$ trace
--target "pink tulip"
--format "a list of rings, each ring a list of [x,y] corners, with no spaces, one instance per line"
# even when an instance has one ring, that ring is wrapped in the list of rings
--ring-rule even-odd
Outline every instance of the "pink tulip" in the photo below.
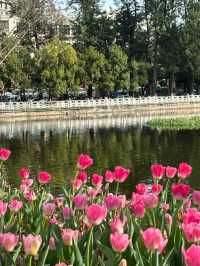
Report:
[[[7,207],[9,205],[1,200],[0,201],[0,217],[5,215],[6,211],[7,213]]]
[[[92,184],[93,186],[97,186],[100,187],[102,185],[103,181],[103,176],[99,175],[95,173],[92,175]]]
[[[169,178],[174,178],[177,172],[177,168],[169,166],[167,166],[166,169],[166,176]]]
[[[184,163],[180,163],[178,169],[177,174],[179,178],[184,179],[191,175],[192,171],[192,167],[188,164],[183,162]]]
[[[196,223],[193,223],[185,224],[183,222],[182,227],[184,234],[185,237],[188,242],[196,242],[200,241],[200,224]]]
[[[192,201],[191,200],[187,198],[188,199],[184,200],[183,204],[183,208],[186,209],[190,208],[192,203]]]
[[[78,238],[79,233],[78,230],[67,229],[63,229],[61,234],[63,242],[64,242],[64,245],[68,246],[72,246],[74,240],[77,240]]]
[[[144,199],[143,195],[137,193],[133,193],[132,195],[131,208],[133,215],[139,218],[143,218],[145,214],[145,208]]]
[[[116,166],[114,172],[114,179],[116,182],[123,183],[128,177],[130,173],[130,170],[122,167],[120,166]]]
[[[49,240],[49,249],[52,250],[56,250],[56,242],[54,237],[52,235]]]
[[[58,221],[55,216],[52,216],[54,217],[49,220],[49,224],[54,225],[58,225]]]
[[[73,265],[68,265],[63,262],[57,264],[54,266],[71,266]]]
[[[161,206],[162,210],[165,212],[167,212],[169,210],[170,206],[168,203],[163,203]]]
[[[200,223],[200,212],[198,212],[196,208],[189,208],[185,214],[184,212],[183,219],[183,223],[187,225],[187,224],[194,223]]]
[[[153,184],[152,187],[152,193],[159,194],[162,192],[163,188],[164,187],[160,184]]]
[[[81,154],[78,159],[77,164],[78,167],[83,170],[86,169],[92,165],[93,165],[93,160],[90,156],[85,154]]]
[[[81,182],[83,183],[85,183],[83,184],[87,183],[88,175],[86,171],[80,171],[77,175],[76,179],[83,181]]]
[[[30,170],[27,168],[21,168],[19,171],[19,176],[24,179],[27,179],[28,178],[30,174]]]
[[[23,194],[25,199],[31,203],[32,202],[35,200],[36,200],[36,196],[34,191],[32,191],[26,190],[26,192],[25,190]]]
[[[192,245],[185,251],[184,249],[182,250],[184,259],[186,266],[200,266],[200,246],[196,245],[192,244],[194,245]]]
[[[38,252],[42,242],[42,239],[40,235],[32,236],[34,235],[30,234],[27,236],[23,236],[23,241],[25,254],[27,255],[36,256]]]
[[[144,202],[146,208],[156,208],[158,204],[159,200],[158,196],[156,194],[152,193],[148,193],[146,194],[145,194],[143,198]]]
[[[18,201],[17,199],[12,199],[8,206],[10,210],[16,213],[23,207],[23,205],[22,201]]]
[[[12,233],[4,233],[0,235],[0,242],[1,246],[3,246],[6,251],[9,252],[13,252],[14,248],[17,246],[19,238],[20,237]]]
[[[114,180],[114,175],[112,171],[108,170],[105,172],[105,181],[109,183],[112,183]]]
[[[112,233],[118,232],[116,233],[118,233],[122,234],[124,230],[124,226],[126,221],[126,219],[122,220],[118,217],[115,217],[110,223],[110,225],[109,223]]]
[[[165,216],[165,221],[167,225],[171,226],[173,220],[171,215],[168,213],[166,213]]]
[[[81,179],[76,179],[72,181],[72,186],[73,190],[78,190],[82,187],[83,181],[82,183]]]
[[[145,214],[145,210],[144,203],[137,202],[133,202],[131,206],[131,209],[134,216],[138,218],[143,218]]]
[[[128,234],[122,234],[115,232],[117,233],[112,233],[110,236],[110,242],[113,249],[114,250],[121,253],[122,252],[124,252],[127,248],[130,242]]]
[[[161,166],[163,165],[158,164],[155,164],[151,165],[151,173],[153,178],[156,179],[161,179],[163,176],[165,172],[165,167]]]
[[[159,229],[151,227],[151,228],[146,229],[146,230],[141,232],[141,236],[143,240],[144,244],[147,249],[154,250],[158,250],[161,254],[164,249],[168,241],[164,236],[163,238],[161,231]]]
[[[113,209],[117,209],[122,208],[125,206],[126,198],[126,196],[124,195],[119,195],[117,196],[110,193],[110,194],[107,195],[105,199],[105,202],[106,206],[109,210]]]
[[[172,194],[175,199],[178,200],[182,200],[188,197],[190,190],[190,186],[185,184],[172,184],[171,189]]]
[[[47,184],[51,182],[52,178],[52,177],[48,172],[42,171],[38,174],[38,180],[40,184]]]
[[[9,160],[8,159],[11,153],[11,151],[7,149],[1,148],[0,149],[0,159],[3,161]]]
[[[45,216],[52,216],[54,214],[56,207],[57,206],[53,203],[44,203],[42,207],[44,217]]]
[[[33,179],[30,179],[26,178],[28,179],[24,179],[21,181],[21,185],[27,186],[25,187],[27,188],[31,187],[33,183]]]
[[[75,205],[76,208],[79,209],[83,210],[84,209],[87,207],[87,201],[88,199],[86,194],[79,194],[75,196],[74,195],[73,201]]]
[[[140,183],[136,185],[136,191],[137,193],[142,195],[148,192],[148,185],[147,185],[143,183]]]
[[[69,220],[71,218],[72,214],[72,209],[68,207],[64,207],[62,210],[62,213],[64,220]]]
[[[107,214],[107,208],[104,206],[102,206],[98,204],[93,204],[88,207],[87,206],[86,212],[86,216],[89,223],[94,225],[98,225],[102,223],[102,221],[106,218]]]
[[[123,258],[120,262],[118,266],[128,266],[126,259]]]
[[[100,193],[102,192],[102,189],[98,188],[96,189],[92,188],[88,188],[87,192],[89,197],[93,199]]]
[[[200,208],[200,191],[194,191],[192,195],[192,197],[194,204],[198,205]]]

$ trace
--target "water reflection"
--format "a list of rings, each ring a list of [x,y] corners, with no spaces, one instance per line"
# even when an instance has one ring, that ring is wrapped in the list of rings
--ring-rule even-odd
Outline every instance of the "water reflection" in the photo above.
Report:
[[[12,156],[7,163],[7,170],[12,182],[17,184],[18,180],[17,173],[20,167],[27,166],[31,168],[34,174],[40,170],[46,170],[52,173],[54,177],[53,185],[58,189],[67,182],[76,171],[75,162],[78,154],[82,152],[88,153],[94,158],[95,162],[93,170],[103,174],[105,169],[112,168],[116,165],[120,164],[131,169],[131,176],[124,186],[125,190],[129,191],[133,190],[134,184],[140,180],[149,179],[149,168],[152,162],[160,162],[167,164],[175,165],[182,161],[186,161],[193,165],[194,171],[191,181],[196,188],[200,187],[200,182],[198,176],[200,172],[199,157],[200,159],[200,130],[186,131],[164,131],[152,130],[145,125],[146,118],[125,117],[115,118],[83,120],[67,120],[49,121],[9,123],[0,124],[0,142],[1,146],[9,147],[12,151]]]

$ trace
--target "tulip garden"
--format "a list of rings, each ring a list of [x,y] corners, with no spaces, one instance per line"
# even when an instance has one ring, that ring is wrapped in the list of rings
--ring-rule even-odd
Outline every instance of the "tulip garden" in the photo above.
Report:
[[[112,170],[105,169],[104,176],[92,172],[93,159],[89,155],[81,154],[77,160],[77,174],[70,183],[63,188],[63,194],[55,196],[51,188],[51,182],[53,178],[48,172],[40,171],[37,176],[32,176],[28,168],[19,169],[20,186],[16,189],[9,185],[3,173],[4,165],[11,155],[9,150],[0,148],[1,171],[0,182],[1,183],[0,198],[0,265],[5,266],[70,266],[149,266],[161,266],[174,265],[200,266],[200,191],[194,190],[186,183],[192,172],[192,167],[186,163],[181,163],[178,167],[153,164],[151,170],[152,180],[151,184],[139,183],[133,190],[132,197],[128,198],[120,193],[120,187],[129,176],[130,170],[118,165]]]

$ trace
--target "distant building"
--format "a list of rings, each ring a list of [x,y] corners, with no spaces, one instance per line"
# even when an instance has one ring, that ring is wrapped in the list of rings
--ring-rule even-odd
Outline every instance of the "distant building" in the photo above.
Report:
[[[18,18],[14,16],[11,17],[10,12],[10,8],[11,8],[9,3],[5,0],[5,1],[0,0],[0,35],[7,34],[5,35],[11,34],[16,30],[18,21]]]

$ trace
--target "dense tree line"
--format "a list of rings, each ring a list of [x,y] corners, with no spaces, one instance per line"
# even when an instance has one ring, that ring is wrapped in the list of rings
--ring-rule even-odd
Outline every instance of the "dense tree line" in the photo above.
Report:
[[[34,87],[48,90],[50,95],[55,96],[62,94],[70,90],[75,90],[82,85],[93,86],[103,96],[108,95],[113,91],[121,89],[136,92],[140,86],[148,89],[148,94],[155,94],[159,85],[166,87],[168,93],[176,93],[177,88],[182,87],[184,92],[191,93],[198,88],[200,79],[200,0],[117,0],[114,9],[107,13],[102,6],[101,0],[65,0],[66,8],[74,9],[75,18],[73,22],[75,41],[73,47],[59,40],[59,36],[50,29],[48,41],[42,47],[38,41],[38,37],[47,23],[42,15],[44,0],[31,0],[32,4],[27,12],[30,16],[24,15],[24,9],[15,8],[13,12],[21,12],[22,24],[29,20],[29,30],[21,43],[22,45],[13,51],[0,66],[0,79],[5,87],[23,88]],[[6,38],[1,45],[5,51],[10,49],[13,40]],[[18,0],[26,4],[26,0]],[[33,39],[36,45],[32,45]]]

